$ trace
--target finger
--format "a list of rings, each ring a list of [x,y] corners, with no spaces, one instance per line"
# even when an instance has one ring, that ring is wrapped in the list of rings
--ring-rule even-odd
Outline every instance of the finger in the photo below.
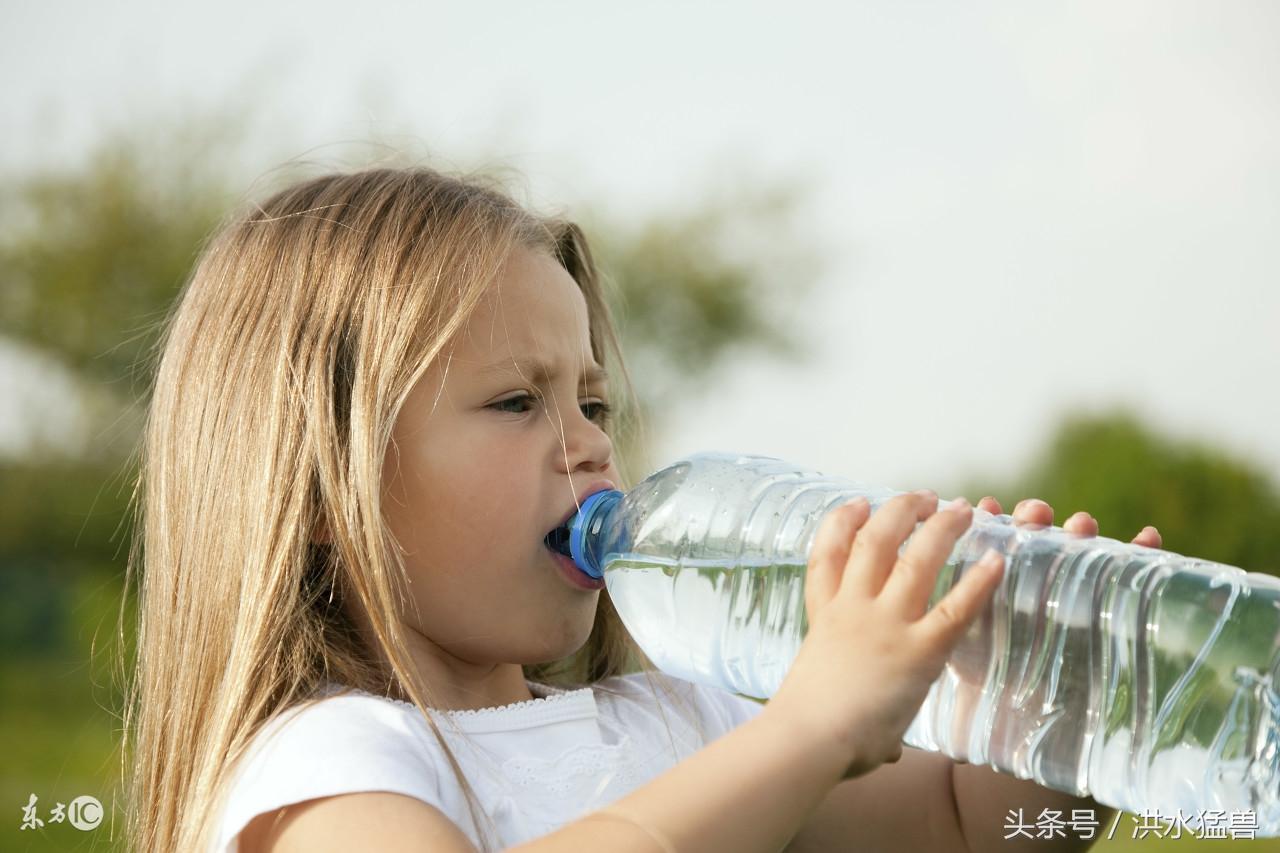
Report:
[[[1158,548],[1162,548],[1162,536],[1154,526],[1146,526],[1132,541],[1136,544],[1142,545],[1147,547]]]
[[[810,619],[828,603],[840,585],[854,537],[870,514],[869,504],[866,498],[859,497],[833,509],[822,520],[810,550],[805,583],[806,610]]]
[[[1022,525],[1028,524],[1049,527],[1053,522],[1053,510],[1051,506],[1042,500],[1032,498],[1023,500],[1016,505],[1012,515],[1015,524]]]
[[[1002,515],[1002,510],[1001,505],[997,499],[992,496],[985,496],[976,504],[979,508],[993,515]]]
[[[976,617],[982,612],[1001,580],[1004,568],[1004,558],[997,550],[989,549],[978,561],[964,571],[958,583],[914,626],[938,654],[948,654]]]
[[[1074,514],[1064,522],[1063,528],[1067,531],[1079,535],[1088,537],[1097,535],[1099,529],[1098,522],[1086,512],[1081,511]]]
[[[853,594],[869,597],[878,595],[886,579],[897,561],[901,545],[920,522],[924,521],[937,510],[937,501],[916,493],[904,493],[891,498],[878,509],[854,539],[841,589]]]
[[[913,621],[919,619],[924,613],[936,583],[938,573],[954,549],[956,543],[971,524],[973,512],[967,501],[959,497],[947,508],[934,514],[907,543],[906,547],[885,583],[880,597]]]

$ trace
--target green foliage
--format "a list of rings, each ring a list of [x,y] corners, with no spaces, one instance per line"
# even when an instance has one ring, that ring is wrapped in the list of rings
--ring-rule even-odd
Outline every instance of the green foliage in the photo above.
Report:
[[[1101,536],[1129,542],[1146,524],[1158,527],[1166,550],[1260,572],[1280,575],[1280,494],[1263,473],[1246,462],[1202,444],[1161,437],[1130,412],[1123,410],[1108,414],[1065,419],[1031,468],[1012,483],[976,482],[958,492],[969,496],[996,495],[1007,513],[1023,498],[1034,497],[1047,501],[1055,509],[1055,524],[1060,525],[1076,511],[1087,511],[1098,520]]]
[[[790,328],[820,270],[811,235],[796,234],[795,218],[803,195],[801,186],[747,187],[713,193],[695,210],[665,215],[633,226],[602,222],[587,225],[604,270],[617,286],[617,311],[628,356],[642,366],[638,379],[655,398],[694,393],[729,354],[752,348],[795,359],[805,351]]]
[[[812,234],[803,233],[797,223],[805,186],[791,183],[765,187],[748,185],[709,192],[697,209],[668,213],[637,223],[623,224],[587,210],[581,217],[606,280],[627,363],[636,385],[638,409],[626,413],[640,429],[620,431],[617,436],[624,477],[639,480],[657,465],[648,452],[648,427],[661,422],[668,406],[696,396],[731,360],[752,349],[798,361],[806,350],[792,328],[821,269]]]
[[[69,653],[76,647],[72,635],[84,625],[75,611],[72,590],[82,580],[102,581],[122,573],[131,531],[128,504],[133,477],[129,466],[54,458],[45,460],[0,462],[0,648],[19,659],[50,659]]]
[[[120,763],[120,715],[123,704],[123,669],[132,665],[132,619],[125,620],[123,648],[118,624],[123,593],[121,576],[88,568],[63,573],[49,588],[56,594],[60,616],[55,641],[46,647],[11,647],[7,634],[0,662],[0,748],[6,758],[0,766],[0,800],[10,818],[0,823],[0,850],[125,850],[121,842]],[[99,799],[109,816],[92,832],[81,832],[66,824],[48,824],[38,832],[20,830],[20,807],[35,792],[42,820],[56,801],[66,803],[86,793]],[[0,568],[7,576],[11,567],[5,562]],[[21,612],[20,605],[4,613]]]
[[[224,178],[212,170],[214,137],[197,146],[175,147],[120,138],[107,141],[83,167],[6,180],[0,189],[0,333],[54,357],[90,384],[117,385],[143,363],[167,308],[186,277],[203,240],[232,199]],[[115,389],[122,400],[136,393],[127,387]]]

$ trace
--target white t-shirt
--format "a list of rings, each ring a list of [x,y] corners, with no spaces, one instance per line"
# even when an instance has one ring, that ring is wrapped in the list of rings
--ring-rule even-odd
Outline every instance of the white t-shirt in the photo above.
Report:
[[[614,677],[572,692],[527,680],[533,699],[496,708],[462,711],[430,711],[483,806],[498,828],[501,847],[537,838],[642,786],[716,738],[759,713],[763,705],[725,691],[654,672],[651,677],[668,685],[680,699],[674,706],[659,688],[656,700],[642,672]],[[238,853],[238,833],[257,815],[312,798],[364,791],[385,791],[409,795],[437,807],[480,847],[480,834],[471,818],[462,790],[426,721],[414,705],[330,685],[315,704],[289,709],[264,726],[236,768],[210,853]]]

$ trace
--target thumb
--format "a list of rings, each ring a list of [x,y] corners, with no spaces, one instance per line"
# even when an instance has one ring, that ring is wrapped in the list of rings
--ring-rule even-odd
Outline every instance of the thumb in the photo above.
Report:
[[[870,515],[869,502],[864,498],[859,497],[833,509],[822,520],[809,554],[805,585],[805,597],[806,609],[810,622],[827,604],[839,589],[850,554],[854,537]]]

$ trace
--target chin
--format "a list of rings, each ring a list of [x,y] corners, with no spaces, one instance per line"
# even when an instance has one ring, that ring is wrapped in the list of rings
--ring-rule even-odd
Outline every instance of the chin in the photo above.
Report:
[[[535,656],[537,660],[524,661],[528,664],[541,664],[560,660],[572,656],[584,646],[589,638],[594,618],[581,625],[565,621],[541,636],[546,645],[542,645]]]

